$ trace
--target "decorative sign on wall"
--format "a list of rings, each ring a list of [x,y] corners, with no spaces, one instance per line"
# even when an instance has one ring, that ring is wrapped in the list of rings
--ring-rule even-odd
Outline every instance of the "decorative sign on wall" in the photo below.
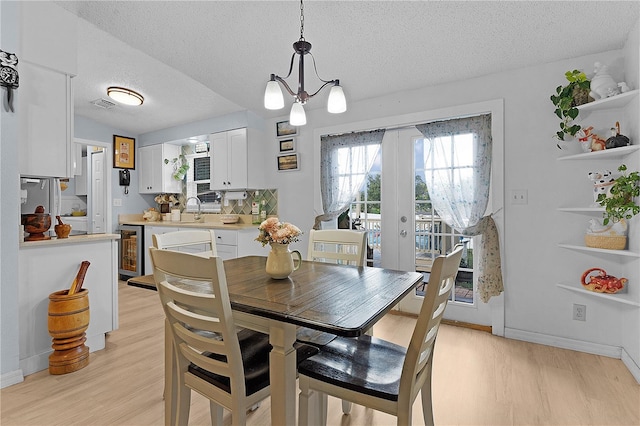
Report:
[[[287,138],[285,139],[280,139],[279,142],[279,150],[281,153],[288,152],[294,152],[295,150],[295,138]]]
[[[14,112],[13,103],[13,89],[17,89],[19,86],[19,77],[17,68],[18,60],[17,56],[14,54],[0,50],[0,86],[6,87],[7,91],[6,98],[6,102],[3,102],[7,111]]]
[[[115,135],[113,137],[113,157],[114,161],[113,168],[130,169],[135,169],[135,139],[123,136]]]
[[[276,129],[277,137],[291,136],[297,134],[297,127],[293,126],[288,122],[290,121],[282,121],[276,123]]]
[[[287,155],[281,155],[277,157],[277,161],[278,171],[286,171],[299,170],[299,154],[289,154]]]

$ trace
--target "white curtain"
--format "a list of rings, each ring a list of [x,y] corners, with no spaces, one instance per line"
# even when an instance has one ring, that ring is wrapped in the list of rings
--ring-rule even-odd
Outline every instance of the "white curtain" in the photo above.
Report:
[[[321,222],[333,220],[347,210],[360,189],[368,172],[378,154],[385,131],[381,130],[375,130],[339,135],[329,135],[321,137],[321,192],[323,209],[324,213],[315,217],[314,229],[320,229]]]
[[[486,303],[492,296],[498,295],[503,291],[498,234],[497,229],[491,215],[485,215],[489,199],[492,148],[491,129],[491,115],[483,115],[422,124],[415,127],[428,139],[425,150],[425,170],[428,192],[434,208],[443,221],[464,235],[471,236],[482,235],[480,250],[481,255],[478,267],[478,290],[481,300]]]

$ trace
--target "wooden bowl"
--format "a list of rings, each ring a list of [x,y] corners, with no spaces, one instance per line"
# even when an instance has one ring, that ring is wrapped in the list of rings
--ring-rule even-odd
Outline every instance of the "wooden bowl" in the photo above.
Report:
[[[40,213],[31,213],[29,214],[22,214],[22,220],[21,222],[26,232],[30,234],[29,236],[24,239],[27,241],[32,241],[48,239],[51,238],[43,234],[51,228],[51,218],[50,214]]]

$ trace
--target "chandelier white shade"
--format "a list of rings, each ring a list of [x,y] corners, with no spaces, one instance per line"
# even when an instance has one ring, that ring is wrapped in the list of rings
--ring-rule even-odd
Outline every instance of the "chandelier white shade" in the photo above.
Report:
[[[293,103],[290,113],[289,122],[292,126],[301,126],[305,125],[307,121],[306,118],[306,114],[303,107],[301,103],[297,101]]]
[[[122,87],[112,86],[107,88],[107,95],[118,102],[123,104],[136,106],[141,105],[144,101],[144,97],[140,94],[132,90]]]
[[[342,88],[337,82],[331,89],[330,93],[328,98],[327,109],[329,113],[342,113],[346,111],[346,99]]]
[[[320,92],[325,86],[332,85],[328,99],[327,108],[328,112],[333,113],[340,113],[345,112],[347,108],[345,95],[338,79],[330,80],[324,80],[318,76],[316,69],[315,60],[313,56],[310,52],[312,45],[304,39],[304,10],[303,1],[301,0],[300,5],[301,16],[300,39],[293,44],[294,53],[291,58],[289,73],[283,78],[275,74],[271,74],[265,90],[264,101],[265,108],[271,110],[277,110],[284,107],[284,100],[281,85],[294,99],[290,114],[290,124],[296,126],[301,126],[306,124],[306,117],[303,105],[310,99]],[[305,90],[304,71],[304,61],[305,55],[309,55],[313,62],[313,68],[318,79],[323,83],[318,90],[311,94]],[[298,88],[297,92],[293,92],[285,80],[291,75],[293,68],[296,55],[298,55]]]
[[[284,107],[284,100],[283,95],[278,83],[275,79],[275,75],[272,74],[272,79],[268,82],[265,90],[264,103],[265,108],[271,110],[276,110],[280,109]]]

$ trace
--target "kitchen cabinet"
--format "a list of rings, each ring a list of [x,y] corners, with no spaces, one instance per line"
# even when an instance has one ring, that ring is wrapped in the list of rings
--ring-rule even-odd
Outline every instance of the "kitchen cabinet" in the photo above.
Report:
[[[235,190],[261,187],[263,183],[263,171],[264,164],[257,164],[263,159],[261,154],[262,150],[259,144],[261,140],[259,132],[245,128],[210,134],[210,153],[211,169],[210,190]]]
[[[72,80],[70,75],[59,72],[34,63],[20,61],[20,78],[22,83],[16,93],[16,106],[19,118],[20,174],[27,176],[72,177],[72,157],[76,152],[72,150],[73,128],[73,109]]]
[[[165,164],[164,159],[172,159],[179,156],[181,152],[181,147],[177,145],[167,144],[157,144],[138,148],[139,182],[139,193],[153,194],[164,193],[180,193],[182,190],[182,181],[178,181],[172,178],[173,170],[173,164]]]
[[[15,93],[16,100],[14,104],[18,115],[19,129],[18,142],[20,146],[19,161],[20,174],[24,175],[54,177],[73,177],[72,163],[73,115],[74,108],[73,101],[72,78],[77,72],[77,17],[52,2],[21,2],[19,68],[21,86]]]
[[[579,279],[584,268],[567,264],[565,268],[571,278],[557,283],[558,287],[595,298],[625,305],[640,307],[640,289],[636,288],[640,278],[640,244],[639,237],[640,218],[637,216],[628,221],[627,250],[613,250],[589,247],[583,243],[584,233],[574,226],[576,214],[585,219],[577,222],[586,230],[588,220],[594,218],[601,219],[604,208],[587,204],[594,200],[588,192],[576,191],[576,186],[566,183],[566,199],[571,205],[557,209],[564,214],[562,219],[567,229],[572,228],[576,236],[558,244],[560,248],[580,253],[585,260],[580,263],[588,262],[590,257],[597,257],[597,263],[592,266],[603,267],[609,274],[629,278],[627,290],[614,294],[605,294],[588,291],[581,286]],[[558,161],[562,164],[569,162],[572,166],[563,168],[571,170],[579,170],[586,177],[588,172],[606,170],[615,172],[620,164],[626,164],[629,171],[640,170],[640,132],[637,121],[639,98],[639,90],[634,91],[582,105],[578,107],[580,111],[579,118],[582,124],[603,128],[610,127],[617,119],[627,128],[633,145],[623,147],[559,157]]]

